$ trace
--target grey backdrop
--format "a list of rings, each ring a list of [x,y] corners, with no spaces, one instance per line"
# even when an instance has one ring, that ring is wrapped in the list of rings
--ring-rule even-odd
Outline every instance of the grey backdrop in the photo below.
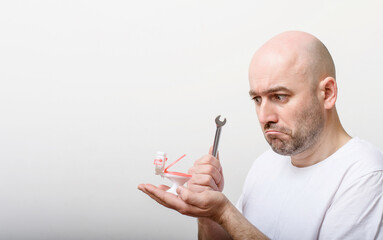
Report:
[[[259,128],[253,104],[248,96],[247,70],[252,53],[264,42],[275,34],[288,30],[303,30],[314,34],[327,45],[336,62],[339,90],[337,107],[346,130],[352,135],[368,140],[383,149],[381,138],[383,127],[382,101],[383,31],[382,1],[358,1],[342,0],[309,1],[303,0],[277,1],[179,1],[175,0],[115,1],[24,1],[0,1],[0,239],[196,239],[196,220],[164,208],[137,190],[138,183],[169,184],[167,180],[154,175],[153,160],[157,151],[166,151],[171,161],[185,153],[188,157],[172,169],[185,172],[198,157],[206,153],[213,140],[215,131],[214,118],[221,113],[228,121],[222,132],[220,152],[226,183],[224,192],[232,202],[236,202],[247,172],[254,159],[268,147]]]

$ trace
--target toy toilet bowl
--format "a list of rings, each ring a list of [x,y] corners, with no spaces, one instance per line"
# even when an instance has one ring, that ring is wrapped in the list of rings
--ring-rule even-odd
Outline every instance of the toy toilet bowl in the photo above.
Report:
[[[176,191],[176,190],[179,186],[183,186],[191,177],[190,175],[180,173],[174,174],[176,173],[164,173],[163,176],[169,179],[173,183],[171,187],[166,191],[174,194],[177,195],[178,195]]]

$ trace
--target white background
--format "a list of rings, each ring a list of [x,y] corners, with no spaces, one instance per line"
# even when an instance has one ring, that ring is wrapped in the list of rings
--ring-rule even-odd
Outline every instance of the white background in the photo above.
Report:
[[[250,59],[255,50],[271,37],[286,30],[302,30],[314,34],[327,45],[336,63],[339,91],[337,107],[343,124],[350,135],[366,139],[383,150],[383,143],[380,138],[383,128],[382,100],[383,34],[383,2],[339,0],[313,1],[294,0],[286,1],[227,1],[223,0],[191,1],[174,0],[112,1],[0,1],[0,239],[197,239],[196,220],[160,206],[137,189],[138,183],[169,184],[168,180],[155,176],[152,163],[157,151],[166,151],[171,161],[186,153],[187,157],[172,169],[185,172],[198,157],[206,153],[213,142],[215,131],[214,118],[220,113],[228,119],[222,133],[220,152],[226,183],[224,192],[232,202],[236,202],[247,172],[253,160],[268,147],[259,128],[253,104],[248,95],[247,71]]]

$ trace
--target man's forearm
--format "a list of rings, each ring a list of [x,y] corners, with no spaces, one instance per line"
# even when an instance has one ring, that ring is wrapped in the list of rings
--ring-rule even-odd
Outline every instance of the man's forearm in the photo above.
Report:
[[[218,218],[213,220],[208,218],[198,218],[198,240],[219,239],[231,239],[235,240],[250,239],[257,239],[259,240],[270,239],[261,232],[254,226],[239,212],[235,206],[228,201],[226,206],[222,213]]]
[[[230,240],[231,238],[225,230],[217,223],[207,218],[198,218],[198,239],[201,240],[219,239],[226,240]]]
[[[238,210],[234,205],[229,202],[227,206],[221,217],[216,222],[229,234],[231,238],[235,240],[244,239],[251,239],[264,240],[269,238],[265,235],[248,221]]]

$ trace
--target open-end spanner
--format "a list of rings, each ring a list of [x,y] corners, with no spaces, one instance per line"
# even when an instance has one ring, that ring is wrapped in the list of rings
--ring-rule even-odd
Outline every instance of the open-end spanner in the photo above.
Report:
[[[212,155],[215,157],[217,157],[218,146],[221,132],[221,127],[225,125],[226,121],[226,117],[223,121],[220,121],[220,119],[221,115],[218,115],[215,119],[216,126],[217,126],[214,142]]]

